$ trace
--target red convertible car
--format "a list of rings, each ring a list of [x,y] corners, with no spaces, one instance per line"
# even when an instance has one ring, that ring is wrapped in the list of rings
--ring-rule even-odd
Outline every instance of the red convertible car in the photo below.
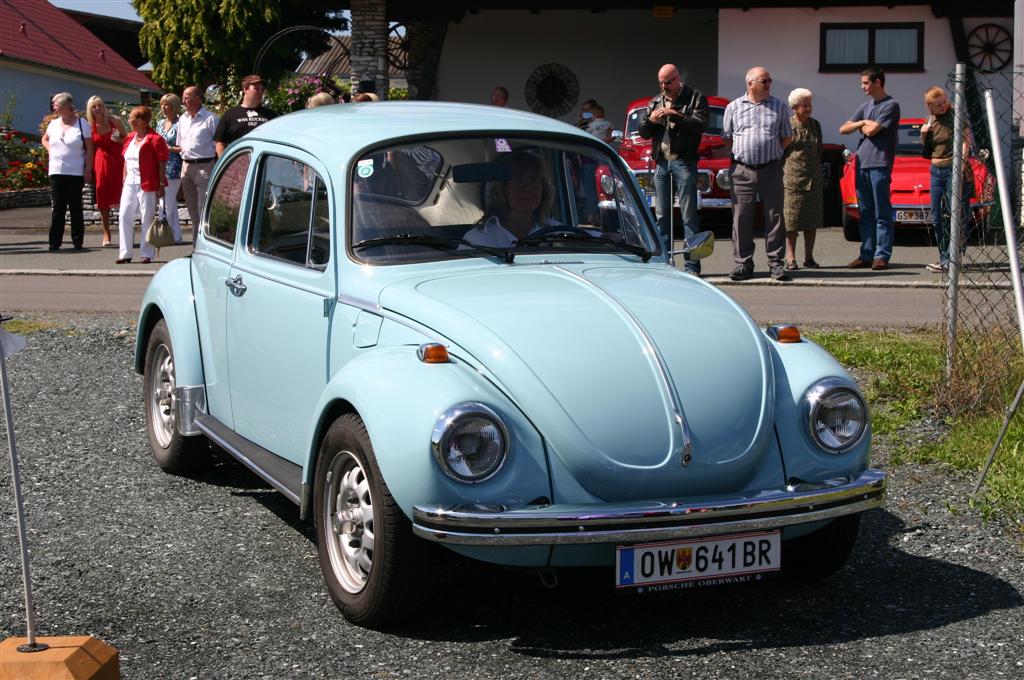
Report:
[[[922,118],[901,118],[890,192],[894,223],[897,228],[931,228],[930,192],[930,160],[922,157],[922,143],[920,137],[920,128],[926,121]],[[860,242],[859,225],[859,214],[856,190],[856,155],[851,153],[845,165],[840,183],[843,208],[843,228],[846,241]],[[990,198],[993,194],[992,180],[981,159],[973,156],[969,159],[973,172],[974,194],[971,203],[975,218],[991,204]]]

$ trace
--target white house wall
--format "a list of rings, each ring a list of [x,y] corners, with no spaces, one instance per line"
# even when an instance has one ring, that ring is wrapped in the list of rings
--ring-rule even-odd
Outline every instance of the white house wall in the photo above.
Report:
[[[923,92],[932,85],[946,86],[949,74],[955,69],[956,58],[948,18],[934,18],[928,5],[892,7],[852,7],[813,9],[795,8],[738,10],[724,9],[719,11],[718,67],[718,94],[731,99],[741,95],[745,91],[744,76],[749,67],[760,65],[768,69],[773,77],[772,93],[785,102],[791,89],[804,86],[814,93],[814,116],[822,125],[825,141],[857,145],[853,136],[840,136],[838,130],[865,98],[859,88],[859,73],[819,73],[820,23],[922,22],[924,26],[924,73],[886,73],[886,89],[900,104],[903,117],[924,117]],[[967,32],[981,23],[997,23],[1012,32],[1012,18],[977,19],[971,18],[964,21]]]
[[[50,111],[50,101],[53,95],[60,92],[71,93],[76,109],[83,110],[88,99],[95,94],[107,101],[137,103],[141,100],[139,90],[54,71],[50,69],[14,62],[0,60],[0,111],[7,109],[9,96],[14,96],[13,127],[17,130],[37,135],[40,122]]]
[[[536,15],[526,11],[481,11],[449,26],[438,72],[438,100],[487,103],[493,86],[502,85],[510,91],[510,107],[529,110],[523,88],[534,68],[553,61],[572,69],[579,81],[579,98],[572,111],[559,119],[574,122],[584,99],[596,98],[606,109],[606,117],[619,129],[623,124],[626,105],[635,98],[654,95],[657,91],[657,69],[666,62],[677,63],[688,82],[712,95],[717,82],[717,23],[715,10],[681,10],[670,19],[656,19],[651,10],[597,12],[540,10]]]

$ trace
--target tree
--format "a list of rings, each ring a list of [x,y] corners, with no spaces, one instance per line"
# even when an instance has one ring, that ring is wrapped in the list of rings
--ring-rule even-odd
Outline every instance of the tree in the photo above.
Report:
[[[144,21],[140,34],[140,46],[154,66],[153,81],[168,90],[179,91],[186,86],[224,82],[231,71],[243,76],[251,71],[256,57],[267,40],[280,30],[293,26],[312,25],[328,30],[347,29],[347,22],[338,11],[324,9],[320,3],[298,0],[174,0],[132,0],[132,4]],[[298,64],[303,52],[318,53],[327,47],[327,36],[306,31],[285,35],[275,42],[263,57],[260,66],[261,75],[268,78],[293,70]]]

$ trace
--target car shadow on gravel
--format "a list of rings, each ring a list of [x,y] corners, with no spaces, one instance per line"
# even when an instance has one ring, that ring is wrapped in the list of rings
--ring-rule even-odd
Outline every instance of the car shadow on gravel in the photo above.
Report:
[[[683,656],[741,649],[800,647],[832,644],[933,629],[982,616],[994,610],[1022,607],[1024,599],[1014,585],[987,573],[938,559],[911,555],[895,547],[902,535],[916,530],[888,511],[878,510],[865,514],[853,557],[837,575],[821,583],[805,585],[772,578],[760,584],[712,587],[649,595],[614,593],[611,569],[559,572],[563,581],[556,589],[545,588],[534,574],[488,567],[469,561],[443,559],[445,566],[419,616],[422,623],[391,631],[399,636],[431,640],[464,641],[511,639],[511,648],[521,654],[538,657],[594,659]]]

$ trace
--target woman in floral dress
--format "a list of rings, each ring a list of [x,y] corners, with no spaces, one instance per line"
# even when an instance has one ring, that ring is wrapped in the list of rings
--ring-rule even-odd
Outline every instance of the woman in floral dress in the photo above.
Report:
[[[793,134],[792,142],[785,150],[783,159],[784,199],[784,216],[786,232],[785,269],[790,270],[798,269],[795,252],[799,232],[804,233],[804,268],[819,268],[813,256],[816,230],[823,223],[823,183],[821,174],[822,134],[820,123],[812,117],[812,92],[803,88],[797,88],[790,93],[788,102],[794,113],[791,119]]]

